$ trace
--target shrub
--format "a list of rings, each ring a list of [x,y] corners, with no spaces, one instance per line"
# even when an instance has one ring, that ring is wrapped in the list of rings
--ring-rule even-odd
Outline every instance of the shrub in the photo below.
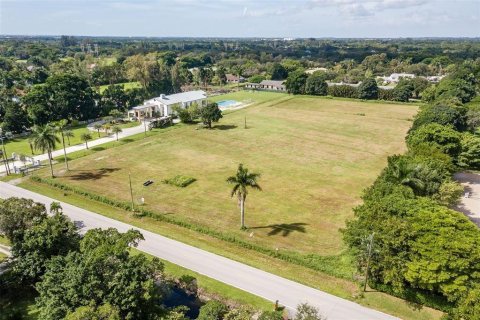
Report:
[[[280,311],[264,311],[258,318],[258,320],[283,320],[283,313]]]
[[[302,303],[297,306],[297,312],[295,316],[294,320],[324,320],[325,318],[321,316],[318,309],[306,303]]]
[[[330,95],[334,97],[353,98],[358,98],[358,93],[357,88],[354,87],[349,85],[332,85],[334,86],[329,86],[327,90],[328,91],[328,95]]]
[[[192,183],[196,181],[196,179],[191,177],[179,175],[176,176],[172,178],[163,180],[163,183],[172,185],[183,188],[186,187]]]
[[[445,153],[451,156],[455,161],[461,150],[461,134],[450,127],[445,126],[435,123],[431,123],[418,128],[416,131],[410,132],[406,140],[409,148],[415,147],[420,144],[428,144],[437,146]]]
[[[358,88],[358,98],[370,100],[379,98],[378,97],[378,87],[375,79],[373,78],[368,78],[360,84]]]
[[[220,302],[215,300],[210,300],[204,305],[200,308],[200,312],[198,317],[197,320],[222,320],[224,316],[228,311],[228,310],[227,306]]]

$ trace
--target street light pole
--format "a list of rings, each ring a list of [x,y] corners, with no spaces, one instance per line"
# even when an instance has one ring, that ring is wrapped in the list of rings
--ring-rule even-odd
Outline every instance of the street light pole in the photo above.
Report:
[[[129,171],[129,184],[131,196],[131,202],[132,212],[136,211],[134,209],[134,203],[133,192],[131,180],[131,175]]]

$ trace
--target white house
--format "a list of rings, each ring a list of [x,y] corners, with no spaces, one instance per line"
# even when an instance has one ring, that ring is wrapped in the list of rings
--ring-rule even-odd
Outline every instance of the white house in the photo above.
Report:
[[[385,82],[390,83],[397,83],[403,78],[407,78],[411,79],[415,78],[415,74],[403,73],[392,73],[390,76],[376,77],[381,79]]]
[[[191,91],[168,95],[163,94],[158,97],[145,101],[144,104],[134,107],[128,112],[128,116],[130,119],[135,118],[141,118],[164,117],[172,115],[174,113],[173,109],[176,105],[182,108],[186,108],[193,104],[197,104],[200,106],[205,106],[207,102],[207,96],[205,92],[201,90]]]
[[[264,80],[259,83],[247,83],[245,87],[245,88],[250,89],[252,89],[264,91],[278,91],[285,92],[286,88],[283,80],[278,81],[276,80]]]

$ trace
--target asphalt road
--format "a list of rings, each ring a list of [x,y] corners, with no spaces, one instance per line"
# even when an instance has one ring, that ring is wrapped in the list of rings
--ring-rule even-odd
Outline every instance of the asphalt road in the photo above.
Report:
[[[137,248],[145,252],[209,277],[272,301],[279,300],[280,304],[292,311],[299,303],[307,302],[319,308],[322,314],[330,320],[390,320],[398,318],[361,306],[355,303],[275,275],[220,256],[162,236],[103,216],[68,204],[61,202],[65,214],[82,226],[82,232],[92,228],[107,228],[112,227],[124,232],[132,228],[141,231],[146,241],[141,241]],[[56,200],[0,181],[0,198],[17,197],[31,198],[35,201],[46,204],[48,209],[51,202]]]

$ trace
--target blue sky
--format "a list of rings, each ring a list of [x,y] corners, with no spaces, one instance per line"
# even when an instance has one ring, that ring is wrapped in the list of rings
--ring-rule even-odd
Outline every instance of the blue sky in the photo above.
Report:
[[[13,34],[36,35],[40,34],[59,35],[63,34],[74,35],[150,36],[227,37],[426,37],[430,36],[441,37],[453,36],[470,37],[480,37],[480,0],[302,0],[95,0],[0,0],[0,34]]]

